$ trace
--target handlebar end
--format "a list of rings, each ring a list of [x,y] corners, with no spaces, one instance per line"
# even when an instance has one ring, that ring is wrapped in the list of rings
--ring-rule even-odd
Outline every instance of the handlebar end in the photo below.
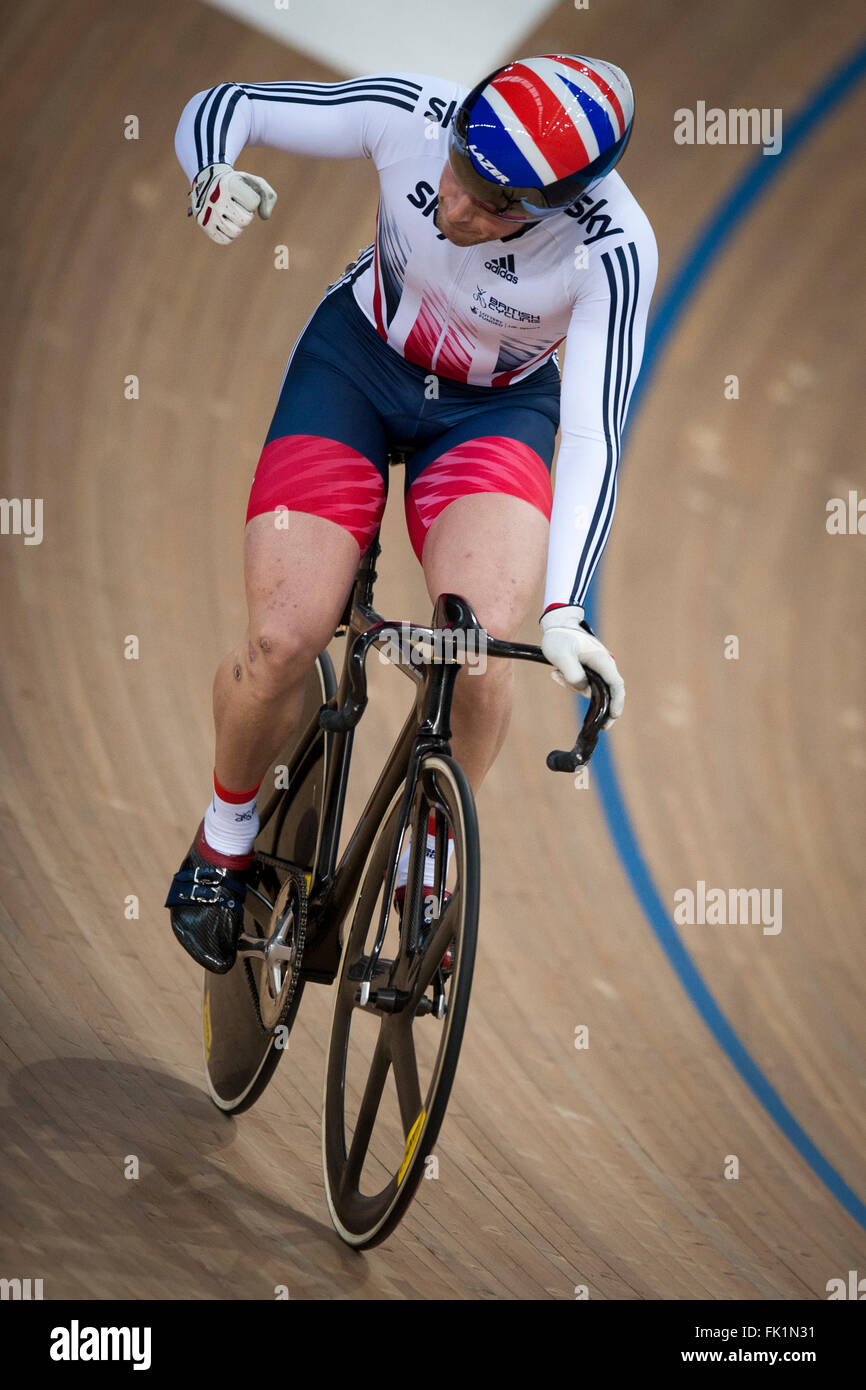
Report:
[[[595,672],[590,670],[587,675],[591,690],[590,704],[574,747],[570,750],[553,750],[547,755],[546,766],[553,771],[572,773],[588,764],[608,716],[610,697],[609,688]]]
[[[583,763],[574,750],[553,750],[547,756],[546,765],[550,770],[560,772],[573,772]]]
[[[339,733],[346,732],[354,727],[358,722],[363,711],[363,706],[359,706],[350,699],[342,709],[332,709],[327,706],[323,706],[320,711],[318,720],[320,728],[327,732]]]

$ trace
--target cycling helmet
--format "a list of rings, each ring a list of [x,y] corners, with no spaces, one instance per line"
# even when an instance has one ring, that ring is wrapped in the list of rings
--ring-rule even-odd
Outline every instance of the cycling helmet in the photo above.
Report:
[[[635,102],[629,81],[623,70],[606,61],[566,54],[552,54],[513,62],[490,73],[465,98],[454,116],[448,153],[454,175],[462,187],[488,211],[517,221],[533,220],[563,210],[600,181],[618,162],[630,138]]]

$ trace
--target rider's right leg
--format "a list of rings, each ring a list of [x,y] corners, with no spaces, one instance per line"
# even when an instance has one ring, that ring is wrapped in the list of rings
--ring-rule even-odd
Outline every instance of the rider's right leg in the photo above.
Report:
[[[265,772],[298,722],[304,683],[316,657],[332,637],[351,590],[361,554],[360,542],[344,527],[319,515],[295,511],[257,513],[248,520],[245,545],[245,573],[250,624],[244,642],[220,664],[214,684],[214,708],[217,742],[214,798],[165,900],[175,936],[197,963],[216,973],[226,973],[234,964],[255,830],[255,792]],[[231,828],[235,839],[244,836],[231,853],[205,836],[212,819],[224,835],[226,816],[230,824],[237,810],[242,825]]]
[[[300,718],[305,680],[317,655],[330,641],[342,614],[356,574],[361,554],[357,539],[341,525],[312,513],[291,511],[256,515],[248,522],[245,535],[245,581],[250,624],[244,639],[220,664],[214,681],[213,700],[216,741],[215,772],[221,785],[238,791],[257,785]]]
[[[257,793],[260,780],[298,723],[303,686],[319,651],[328,644],[343,612],[361,556],[380,526],[388,487],[387,436],[380,410],[401,360],[383,344],[358,307],[349,284],[326,295],[296,343],[285,372],[276,408],[253,478],[247,511],[245,570],[250,623],[243,641],[221,664],[213,686],[216,741],[213,797],[191,848],[174,879],[167,900],[175,936],[199,963],[224,974],[234,964],[257,823]]]

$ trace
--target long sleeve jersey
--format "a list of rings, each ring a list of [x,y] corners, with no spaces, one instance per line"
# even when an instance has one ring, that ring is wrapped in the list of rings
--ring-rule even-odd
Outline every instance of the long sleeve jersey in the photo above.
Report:
[[[331,84],[309,82],[223,83],[195,96],[184,109],[176,132],[176,152],[190,182],[203,167],[219,162],[234,165],[247,145],[263,145],[318,158],[366,157],[374,161],[381,186],[375,240],[359,257],[351,289],[360,308],[392,350],[435,374],[504,391],[549,361],[564,340],[560,411],[561,435],[551,515],[544,605],[582,603],[608,537],[615,507],[622,432],[643,352],[647,314],[658,268],[655,237],[643,211],[616,171],[568,209],[495,240],[465,248],[452,244],[437,229],[433,215],[442,171],[447,158],[449,125],[468,88],[450,81],[421,74],[394,72]]]

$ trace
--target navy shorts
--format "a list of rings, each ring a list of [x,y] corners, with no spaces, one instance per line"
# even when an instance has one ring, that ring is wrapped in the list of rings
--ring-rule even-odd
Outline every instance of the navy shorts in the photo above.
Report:
[[[246,519],[282,508],[318,514],[341,524],[354,535],[363,554],[379,528],[388,492],[388,451],[401,449],[406,455],[404,496],[410,539],[420,560],[428,528],[441,510],[456,498],[478,492],[499,492],[521,497],[550,517],[552,500],[550,476],[560,409],[560,376],[552,359],[521,382],[501,387],[476,386],[452,380],[407,361],[381,338],[355,301],[349,282],[327,292],[299,338],[286,369],[277,405],[253,481]]]

